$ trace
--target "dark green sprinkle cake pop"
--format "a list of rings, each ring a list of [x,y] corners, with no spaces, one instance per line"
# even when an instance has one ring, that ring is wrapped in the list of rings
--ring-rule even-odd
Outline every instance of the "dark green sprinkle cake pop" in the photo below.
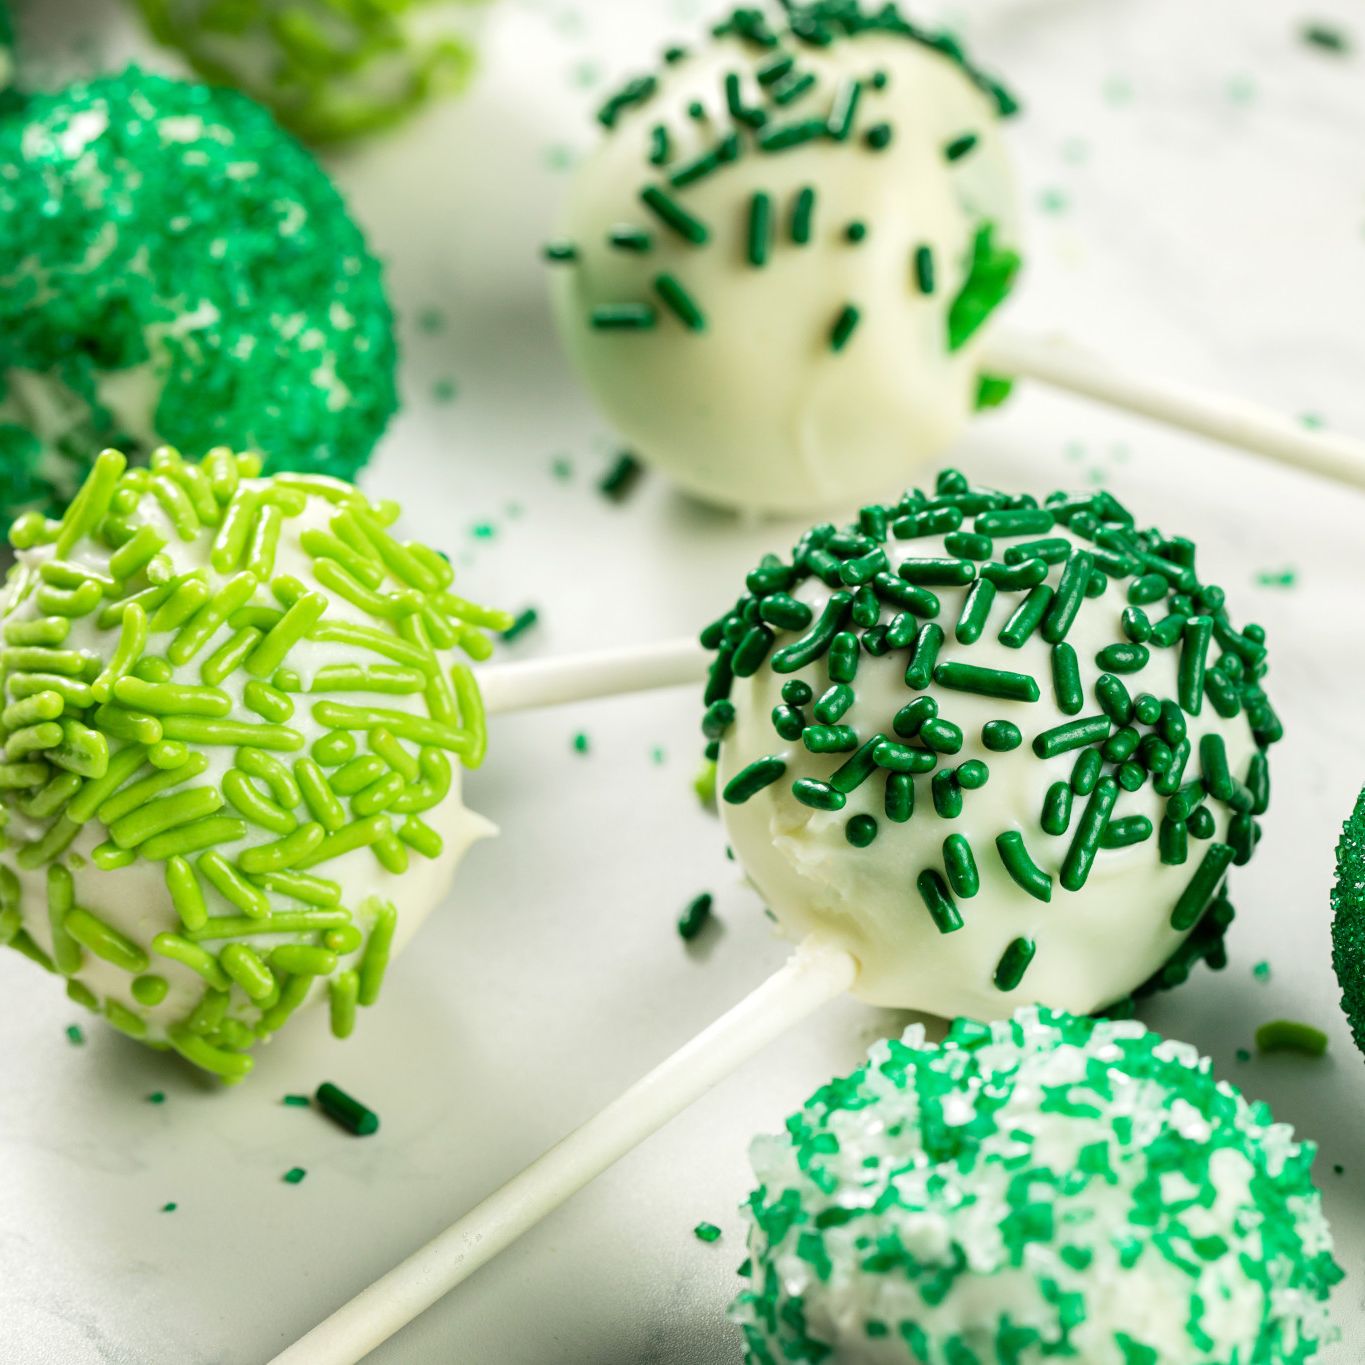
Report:
[[[88,472],[92,453],[110,444],[142,456],[164,441],[195,453],[223,444],[265,451],[268,470],[292,469],[351,478],[365,462],[396,406],[394,325],[378,267],[336,190],[311,157],[258,106],[242,95],[132,70],[26,98],[18,111],[0,121],[0,519],[26,507],[58,511]]]
[[[160,42],[179,49],[205,80],[238,88],[271,107],[282,124],[310,142],[331,142],[383,130],[404,120],[439,96],[456,93],[467,84],[476,64],[468,33],[482,4],[473,0],[137,0],[152,33]]]
[[[1336,883],[1332,894],[1333,924],[1333,966],[1342,990],[1341,1003],[1357,1045],[1365,1052],[1365,790],[1361,791],[1350,817],[1346,820],[1337,849]]]

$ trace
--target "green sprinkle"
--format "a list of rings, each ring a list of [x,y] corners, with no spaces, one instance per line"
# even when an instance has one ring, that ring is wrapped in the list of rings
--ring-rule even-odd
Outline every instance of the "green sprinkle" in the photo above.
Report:
[[[935,258],[932,247],[927,244],[920,244],[914,249],[913,260],[914,274],[917,288],[921,294],[928,296],[935,292],[936,280]]]
[[[1202,709],[1208,648],[1213,634],[1213,620],[1206,616],[1194,616],[1185,621],[1178,674],[1178,700],[1183,711],[1190,715],[1199,715]]]
[[[829,337],[829,347],[832,352],[838,353],[844,350],[857,327],[860,319],[860,311],[854,304],[846,304],[840,312],[830,330]]]
[[[845,825],[845,839],[851,845],[858,848],[868,847],[877,838],[878,828],[876,818],[866,814],[859,814],[852,817]]]
[[[613,501],[619,502],[624,500],[636,486],[643,474],[643,467],[637,457],[632,453],[623,451],[619,454],[611,467],[598,483],[598,491]]]
[[[1015,830],[1003,832],[996,837],[996,846],[1001,862],[1009,876],[1021,889],[1034,898],[1045,903],[1051,900],[1053,879],[1036,864],[1028,852],[1021,833]]]
[[[758,191],[751,197],[748,224],[748,260],[752,266],[761,267],[767,264],[770,256],[772,241],[772,198],[767,192]]]
[[[1295,1021],[1281,1019],[1268,1022],[1257,1028],[1255,1035],[1256,1050],[1261,1053],[1290,1052],[1313,1057],[1320,1057],[1326,1053],[1328,1046],[1328,1037],[1324,1032],[1310,1025]]]
[[[307,1173],[304,1168],[295,1166],[289,1169],[282,1177],[282,1182],[291,1185],[299,1185],[305,1178]]]
[[[74,1046],[80,1046],[84,1044],[86,1040],[84,1032],[80,1026],[74,1024],[66,1027],[65,1034],[69,1043]]]
[[[694,1235],[699,1241],[709,1244],[713,1244],[721,1238],[722,1232],[719,1227],[711,1223],[703,1221],[697,1224],[693,1229]]]
[[[1036,757],[1045,760],[1067,752],[1106,740],[1111,732],[1111,721],[1104,714],[1066,722],[1041,733],[1033,739],[1032,747]]]
[[[956,833],[946,837],[943,843],[943,856],[948,880],[954,895],[963,899],[969,899],[977,894],[980,884],[979,872],[971,845],[964,835]]]
[[[994,982],[997,989],[1003,992],[1014,990],[1021,982],[1036,953],[1036,943],[1031,938],[1019,937],[1011,942],[1002,955],[995,971]]]
[[[699,936],[711,916],[713,905],[713,895],[704,892],[695,897],[684,909],[676,923],[677,933],[686,942],[691,942]]]
[[[1046,795],[1040,820],[1040,825],[1044,832],[1050,835],[1059,836],[1065,834],[1070,822],[1073,800],[1073,793],[1071,785],[1063,780],[1050,785]]]
[[[768,756],[759,759],[745,767],[727,783],[722,793],[723,800],[730,804],[743,804],[758,792],[780,779],[786,773],[786,762],[778,756]]]
[[[1179,898],[1171,914],[1171,926],[1179,932],[1189,930],[1197,923],[1212,900],[1234,856],[1234,850],[1230,845],[1216,842],[1210,844],[1198,868]]]
[[[1052,588],[1041,584],[1028,591],[1028,595],[1011,616],[999,634],[999,641],[1010,648],[1021,648],[1036,630],[1047,612],[1053,597]]]
[[[327,1116],[349,1133],[356,1136],[368,1136],[378,1131],[380,1125],[378,1116],[366,1106],[330,1082],[323,1082],[314,1094],[318,1105]]]
[[[1100,847],[1104,849],[1115,849],[1132,846],[1149,839],[1153,833],[1152,823],[1146,816],[1136,815],[1109,821],[1101,838]]]
[[[875,151],[884,150],[891,142],[893,138],[893,130],[890,124],[884,122],[880,122],[869,127],[864,134],[864,141],[868,148]]]
[[[1037,702],[1041,695],[1035,679],[1026,674],[955,662],[936,665],[932,678],[941,687],[996,699],[1024,702]]]
[[[807,245],[812,239],[816,192],[813,187],[807,186],[799,190],[794,200],[790,221],[790,234],[792,242],[796,245]]]
[[[692,245],[702,245],[709,239],[710,233],[706,224],[690,213],[664,190],[657,186],[648,186],[640,192],[641,201],[657,216],[664,226]]]
[[[1096,784],[1090,796],[1061,869],[1060,880],[1064,889],[1077,893],[1085,885],[1099,848],[1103,833],[1118,797],[1119,789],[1117,782],[1112,777],[1103,777]]]
[[[594,306],[589,317],[589,324],[593,329],[603,331],[638,331],[652,329],[657,321],[657,312],[652,305],[644,303],[616,303]]]
[[[692,297],[674,275],[664,273],[655,277],[654,287],[665,304],[688,329],[695,332],[705,331],[706,325],[705,316]]]
[[[983,577],[974,582],[965,599],[955,630],[955,637],[959,643],[967,645],[976,643],[983,632],[995,600],[997,590],[995,585]]]
[[[948,162],[955,162],[966,156],[978,145],[979,139],[978,134],[969,132],[956,137],[945,145],[943,149],[943,155]]]
[[[916,888],[928,911],[934,924],[941,934],[947,934],[962,928],[962,918],[943,878],[936,869],[929,868],[921,871],[916,880]]]
[[[982,743],[987,750],[993,752],[1009,752],[1020,747],[1023,741],[1022,733],[1018,726],[1006,720],[991,720],[982,727]]]

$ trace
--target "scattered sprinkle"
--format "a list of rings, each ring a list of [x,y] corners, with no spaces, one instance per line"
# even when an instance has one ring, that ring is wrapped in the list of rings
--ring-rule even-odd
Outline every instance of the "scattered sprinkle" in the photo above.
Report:
[[[79,1025],[72,1024],[68,1026],[65,1031],[66,1036],[69,1043],[74,1046],[82,1046],[86,1041],[84,1032]]]
[[[379,1118],[371,1109],[330,1082],[324,1082],[318,1088],[315,1097],[319,1106],[328,1117],[351,1134],[357,1136],[368,1136],[378,1131],[380,1124]]]
[[[165,1093],[161,1091],[153,1091],[145,1097],[145,1102],[155,1105],[160,1105],[164,1103],[166,1099]]]
[[[302,1094],[291,1094],[283,1095],[282,1104],[289,1107],[293,1107],[306,1108],[311,1107],[311,1100],[309,1096]]]
[[[1248,1049],[1239,1047],[1235,1052],[1236,1060],[1241,1063],[1245,1063],[1251,1060],[1252,1054]]]
[[[1300,31],[1301,40],[1307,45],[1336,54],[1348,54],[1352,49],[1351,40],[1343,30],[1331,24],[1316,21],[1305,24]]]
[[[697,896],[687,905],[677,921],[677,932],[684,941],[689,942],[698,937],[711,915],[713,903],[713,897],[709,892],[703,892]]]
[[[598,487],[601,493],[612,501],[622,502],[633,492],[643,474],[643,468],[637,457],[629,452],[621,452],[612,466],[599,482]]]
[[[666,750],[661,746],[654,746],[651,750],[650,754],[651,760],[655,765],[661,766],[665,764],[667,759]]]
[[[722,1232],[719,1227],[709,1222],[704,1221],[697,1224],[694,1229],[694,1235],[698,1240],[708,1244],[713,1244],[721,1238]]]
[[[470,532],[475,539],[490,540],[496,536],[496,527],[492,522],[482,521],[472,525]]]
[[[1293,1052],[1312,1057],[1322,1056],[1327,1050],[1328,1039],[1326,1034],[1313,1026],[1290,1020],[1277,1020],[1266,1023],[1257,1029],[1255,1039],[1257,1050],[1262,1053],[1283,1052]]]
[[[1256,581],[1260,586],[1267,587],[1294,588],[1297,584],[1297,571],[1291,567],[1286,569],[1268,570],[1258,573]]]
[[[161,1211],[163,1213],[172,1213],[176,1211],[178,1207],[177,1203],[172,1201],[167,1203],[162,1206]]]
[[[578,732],[573,736],[572,745],[574,751],[580,754],[586,754],[589,752],[590,744],[589,738],[586,733]]]
[[[536,608],[529,606],[520,612],[512,623],[500,634],[503,641],[509,643],[513,642],[536,624],[539,618]]]
[[[296,1166],[287,1171],[282,1178],[283,1182],[290,1185],[298,1185],[304,1180],[307,1173],[304,1168]]]
[[[1272,973],[1270,964],[1266,961],[1260,961],[1253,966],[1252,971],[1253,978],[1257,981],[1263,983],[1268,982],[1271,978]]]

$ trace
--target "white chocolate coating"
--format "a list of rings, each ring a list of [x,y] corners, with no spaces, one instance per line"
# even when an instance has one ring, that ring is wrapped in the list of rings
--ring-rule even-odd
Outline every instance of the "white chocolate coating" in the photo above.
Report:
[[[1035,735],[1070,720],[1057,706],[1050,670],[1050,647],[1037,632],[1019,649],[1008,648],[996,638],[1022,597],[1000,592],[979,642],[963,647],[952,632],[968,589],[935,587],[947,636],[938,659],[1029,673],[1037,680],[1041,699],[1033,703],[1003,701],[932,686],[916,694],[904,682],[908,650],[859,659],[853,707],[839,722],[857,729],[860,742],[889,727],[894,714],[917,695],[931,695],[964,735],[963,748],[944,763],[981,759],[991,770],[985,787],[964,792],[964,812],[953,821],[937,817],[927,776],[915,778],[915,815],[902,825],[884,818],[880,776],[861,784],[837,814],[813,810],[792,796],[791,782],[800,776],[827,777],[848,754],[815,755],[775,734],[769,717],[787,676],[805,680],[818,696],[828,687],[825,661],[786,676],[767,667],[733,685],[736,720],[720,745],[720,787],[751,762],[772,753],[788,761],[786,775],[742,804],[719,803],[735,855],[790,939],[829,935],[857,958],[862,968],[854,992],[870,1002],[952,1017],[998,1018],[1029,1002],[1085,1014],[1125,996],[1159,969],[1186,936],[1171,927],[1170,914],[1208,845],[1191,837],[1187,862],[1173,867],[1160,862],[1156,835],[1166,802],[1149,781],[1135,793],[1121,791],[1112,818],[1146,815],[1155,833],[1143,843],[1100,851],[1081,891],[1065,891],[1057,879],[1087,800],[1077,795],[1066,834],[1049,836],[1038,823],[1049,786],[1071,778],[1076,751],[1041,760],[1030,748]],[[955,832],[968,837],[982,880],[976,896],[958,901],[963,927],[940,934],[915,887],[923,868],[944,869],[942,840]],[[1086,600],[1066,640],[1077,650],[1086,701],[1080,715],[1096,715],[1097,650],[1123,638],[1118,621],[1127,603],[1125,582],[1112,580],[1102,597]],[[1200,715],[1187,717],[1192,750],[1185,778],[1199,774],[1199,738],[1208,732],[1223,735],[1232,774],[1244,777],[1256,746],[1245,714],[1224,720],[1206,700]],[[1044,904],[1020,888],[1005,871],[994,845],[998,833],[1019,829],[1035,862],[1055,878],[1050,902]],[[1133,696],[1177,697],[1178,649],[1153,648],[1146,668],[1123,680]],[[994,985],[994,971],[1009,943],[1021,936],[1035,939],[1037,952],[1018,988],[1004,992]],[[1010,753],[987,751],[981,727],[992,719],[1009,719],[1023,731],[1023,744]],[[942,536],[887,542],[893,572],[901,557],[946,555]],[[860,812],[878,819],[878,835],[867,848],[855,848],[844,838],[847,821]],[[831,590],[812,578],[792,594],[819,612]],[[1225,838],[1229,817],[1212,801],[1216,840]],[[1048,534],[1086,549],[1087,544],[1058,526]],[[1055,565],[1047,580],[1055,587],[1062,569]]]
[[[637,197],[644,185],[666,182],[648,161],[653,128],[667,127],[678,166],[715,144],[732,127],[723,92],[726,73],[741,70],[747,100],[758,103],[758,55],[734,38],[718,39],[660,73],[658,94],[640,108],[629,109],[577,171],[562,221],[562,233],[580,252],[576,263],[551,267],[555,310],[566,349],[608,418],[637,452],[691,494],[722,505],[782,513],[812,512],[890,494],[956,440],[973,412],[978,383],[972,342],[949,354],[947,312],[964,279],[978,225],[993,222],[1003,243],[1015,241],[1013,195],[1007,158],[993,104],[951,60],[907,38],[868,34],[842,39],[821,50],[796,44],[797,67],[818,77],[813,89],[773,114],[772,123],[827,113],[843,80],[887,73],[885,89],[863,86],[854,134],[845,143],[824,139],[765,155],[747,143],[738,159],[707,178],[671,193],[712,229],[709,243],[693,247],[659,223]],[[593,306],[622,301],[658,301],[650,282],[663,271],[676,275],[706,315],[705,331],[689,331],[663,306],[651,331],[598,331],[588,324]],[[746,257],[750,198],[761,190],[772,198],[774,225],[770,260],[757,268]],[[794,245],[788,230],[793,201],[805,185],[817,190],[810,244]],[[652,233],[653,249],[643,254],[612,248],[606,234],[620,223],[640,226]],[[860,308],[862,318],[844,350],[831,352],[829,331],[847,303]],[[931,246],[937,274],[933,294],[916,286],[913,255],[918,244]],[[869,150],[861,134],[881,120],[895,129],[885,150]],[[979,138],[970,154],[950,164],[943,148],[965,132]],[[863,242],[849,243],[844,230],[856,219],[869,229]],[[695,99],[709,111],[700,122],[686,112]]]

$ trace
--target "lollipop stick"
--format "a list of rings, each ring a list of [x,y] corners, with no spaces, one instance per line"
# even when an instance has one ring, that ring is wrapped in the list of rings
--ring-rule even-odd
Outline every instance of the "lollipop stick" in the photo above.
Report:
[[[711,656],[693,639],[688,638],[645,645],[610,649],[570,657],[489,665],[478,674],[487,712],[495,714],[696,683],[704,679]]]
[[[1030,379],[1237,447],[1267,459],[1357,487],[1365,488],[1365,442],[1338,434],[1311,430],[1274,412],[1239,399],[1208,394],[1177,382],[1118,369],[1103,359],[1067,343],[1002,330],[989,336],[980,353],[981,372]]]
[[[852,957],[828,943],[808,938],[772,977],[637,1083],[462,1218],[275,1358],[271,1365],[353,1365],[429,1307],[779,1035],[851,987],[858,968]]]

